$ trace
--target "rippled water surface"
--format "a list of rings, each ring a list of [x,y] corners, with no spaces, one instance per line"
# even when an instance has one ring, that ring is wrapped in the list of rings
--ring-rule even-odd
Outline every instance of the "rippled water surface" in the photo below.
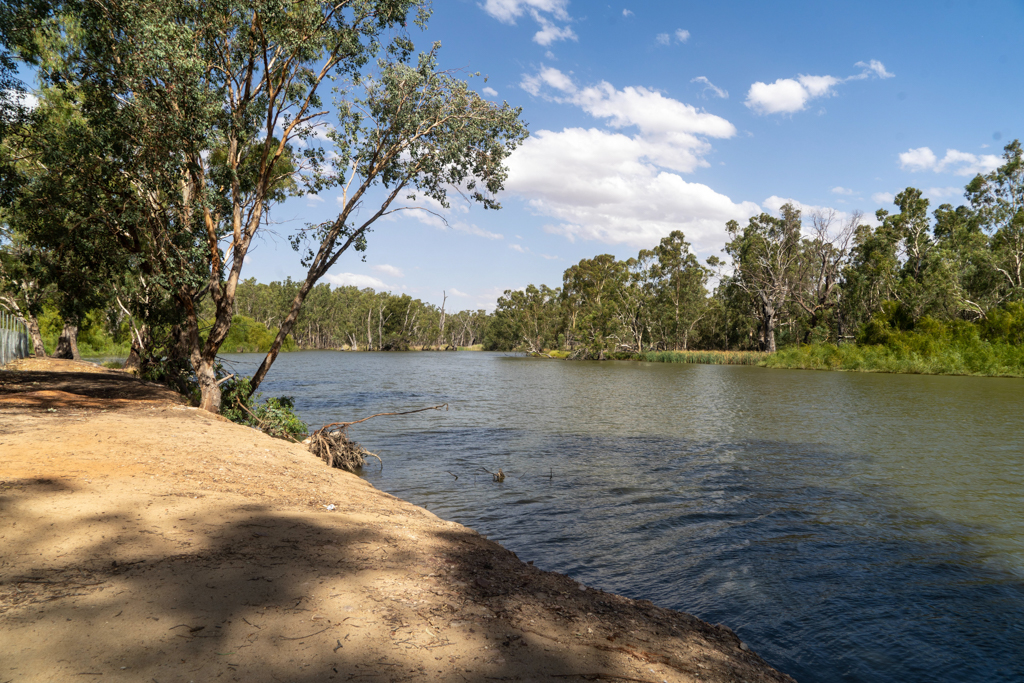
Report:
[[[299,412],[311,425],[448,402],[452,410],[373,420],[352,428],[351,436],[384,457],[384,470],[370,467],[364,477],[378,487],[480,531],[545,569],[561,571],[584,583],[726,623],[772,664],[801,681],[1022,681],[1024,672],[1024,380],[909,376],[769,370],[751,367],[540,361],[483,353],[417,353],[397,354],[305,352],[281,355],[263,389],[267,395],[293,395]],[[238,371],[251,375],[261,357],[229,355]],[[499,485],[482,471],[501,467],[509,477]]]

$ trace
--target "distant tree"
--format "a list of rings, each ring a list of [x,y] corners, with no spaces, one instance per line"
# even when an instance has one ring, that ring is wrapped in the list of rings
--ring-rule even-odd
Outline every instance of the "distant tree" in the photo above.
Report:
[[[792,299],[808,317],[805,329],[804,343],[810,342],[815,331],[827,327],[829,322],[836,321],[836,337],[844,337],[841,318],[834,315],[840,303],[842,274],[847,262],[851,241],[862,218],[861,212],[854,212],[841,224],[834,210],[827,209],[814,212],[811,216],[811,235],[803,241],[801,257],[796,263]]]
[[[709,273],[699,262],[694,254],[690,252],[690,246],[682,232],[677,230],[664,237],[651,252],[641,252],[641,258],[648,254],[653,258],[650,277],[658,306],[658,318],[667,335],[666,342],[674,349],[687,349],[690,335],[705,312],[707,294],[706,285]]]
[[[982,228],[991,236],[991,249],[994,267],[1003,276],[1007,299],[1024,300],[1024,151],[1019,140],[1014,140],[1005,146],[1003,157],[1005,163],[990,174],[976,176],[967,186],[966,195],[972,206],[978,214]]]
[[[760,346],[763,351],[776,352],[776,332],[782,314],[791,296],[794,270],[801,257],[801,212],[790,204],[781,206],[779,219],[765,213],[751,218],[747,226],[741,229],[736,221],[729,221],[726,226],[727,232],[732,239],[725,246],[724,250],[732,260],[734,268],[731,285],[742,290],[749,295],[753,308],[752,312],[760,324]]]
[[[611,255],[605,254],[589,259],[584,259],[564,272],[561,299],[568,316],[567,336],[585,357],[603,360],[607,351],[622,342],[618,334],[621,323],[618,314],[621,303],[621,291],[626,283],[627,270],[624,262],[618,261]]]

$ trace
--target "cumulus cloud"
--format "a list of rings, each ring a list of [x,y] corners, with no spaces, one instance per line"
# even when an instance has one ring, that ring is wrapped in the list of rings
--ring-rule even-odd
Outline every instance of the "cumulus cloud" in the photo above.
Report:
[[[710,146],[703,137],[730,138],[736,134],[735,126],[725,119],[641,86],[628,86],[620,90],[605,81],[592,86],[578,87],[569,75],[550,67],[543,67],[536,74],[524,76],[520,86],[528,92],[555,101],[576,105],[596,118],[606,120],[609,126],[619,129],[634,127],[640,132],[634,139],[635,144],[643,148],[643,155],[660,166],[688,173],[699,166],[708,166],[702,157],[710,151]]]
[[[351,273],[326,274],[325,278],[327,281],[336,286],[354,286],[360,288],[372,288],[379,291],[394,289],[379,279],[368,275]]]
[[[393,277],[397,277],[399,278],[404,277],[404,273],[400,268],[387,264],[372,265],[372,269],[380,273]]]
[[[627,9],[623,9],[622,12],[622,16],[626,18],[631,17],[629,16],[634,16],[634,14],[631,10]]]
[[[649,247],[673,230],[682,229],[693,244],[709,247],[724,238],[724,223],[731,219],[741,220],[760,212],[758,205],[751,202],[738,203],[702,184],[686,182],[679,175],[662,170],[650,159],[657,156],[643,138],[594,129],[571,128],[559,132],[539,130],[509,158],[510,173],[506,188],[527,199],[533,212],[554,218],[555,222],[544,227],[549,232],[563,235],[571,239],[591,239],[612,244],[623,243],[638,247]]]
[[[675,38],[678,42],[683,43],[687,42],[690,36],[690,31],[682,29],[677,29],[674,33]]]
[[[306,193],[305,195],[307,207],[313,207],[320,203],[323,203],[325,200],[321,197],[315,194],[311,193]]]
[[[518,252],[523,254],[527,253],[527,249],[522,246],[523,245],[517,244],[508,244],[510,249]]]
[[[447,290],[452,296],[465,297],[469,297],[470,295],[455,288],[450,288],[452,289]]]
[[[558,26],[553,20],[568,22],[572,20],[567,11],[568,0],[486,0],[482,7],[485,12],[504,23],[513,24],[524,15],[529,15],[541,28],[534,36],[533,40],[544,47],[558,40],[578,40],[570,25]]]
[[[809,101],[819,98],[829,97],[835,94],[835,86],[850,81],[872,78],[889,78],[895,75],[886,71],[883,63],[872,59],[869,63],[858,62],[854,65],[862,68],[861,73],[844,78],[839,78],[832,76],[799,75],[795,78],[781,78],[772,83],[756,82],[750,86],[745,104],[749,108],[759,114],[794,113],[806,109]]]
[[[716,86],[705,76],[699,76],[689,81],[692,83],[703,83],[705,86],[702,92],[706,94],[709,89],[715,96],[724,99],[728,98],[728,92],[725,90]]]
[[[682,229],[693,243],[710,247],[724,238],[724,223],[731,219],[742,220],[761,211],[753,202],[738,203],[702,184],[686,182],[678,175],[709,165],[704,158],[711,150],[708,138],[731,138],[737,131],[728,120],[643,87],[631,86],[619,89],[607,82],[585,87],[576,84],[570,75],[546,66],[535,74],[523,77],[522,87],[533,94],[555,101],[579,107],[612,129],[582,128],[537,131],[509,158],[508,190],[526,199],[533,212],[555,219],[545,230],[573,239],[587,239],[649,247],[672,230]]]
[[[831,189],[831,193],[842,195],[851,195],[855,194],[855,191],[851,189],[838,186]]]
[[[483,88],[482,91],[483,94],[489,97],[494,97],[498,96],[498,92],[492,88],[488,86]]]
[[[886,192],[876,192],[871,195],[871,200],[879,204],[886,205],[890,205],[893,203],[895,196],[894,194]]]
[[[899,154],[900,165],[902,169],[914,172],[930,170],[937,173],[950,172],[960,176],[971,176],[988,173],[1002,165],[1002,159],[998,156],[989,154],[985,155],[977,155],[960,151],[955,149],[947,149],[945,156],[940,160],[934,152],[928,147],[921,147]]]

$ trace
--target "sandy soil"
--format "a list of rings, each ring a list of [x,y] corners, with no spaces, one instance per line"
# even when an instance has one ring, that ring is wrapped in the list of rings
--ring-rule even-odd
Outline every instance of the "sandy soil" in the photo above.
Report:
[[[174,392],[89,364],[27,358],[0,376],[0,682],[65,681],[352,681],[793,681],[768,666],[726,627],[709,625],[691,616],[585,587],[562,575],[541,571],[471,530],[377,490],[354,475],[327,468],[304,449],[185,406]]]

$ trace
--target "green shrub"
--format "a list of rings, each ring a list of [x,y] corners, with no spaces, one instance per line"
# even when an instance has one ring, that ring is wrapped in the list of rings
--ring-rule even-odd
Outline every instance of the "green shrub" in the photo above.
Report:
[[[270,398],[260,404],[261,392],[250,396],[251,386],[250,377],[228,379],[222,386],[221,414],[236,423],[257,428],[272,436],[297,441],[302,439],[308,434],[308,427],[294,411],[294,402],[292,397]]]

